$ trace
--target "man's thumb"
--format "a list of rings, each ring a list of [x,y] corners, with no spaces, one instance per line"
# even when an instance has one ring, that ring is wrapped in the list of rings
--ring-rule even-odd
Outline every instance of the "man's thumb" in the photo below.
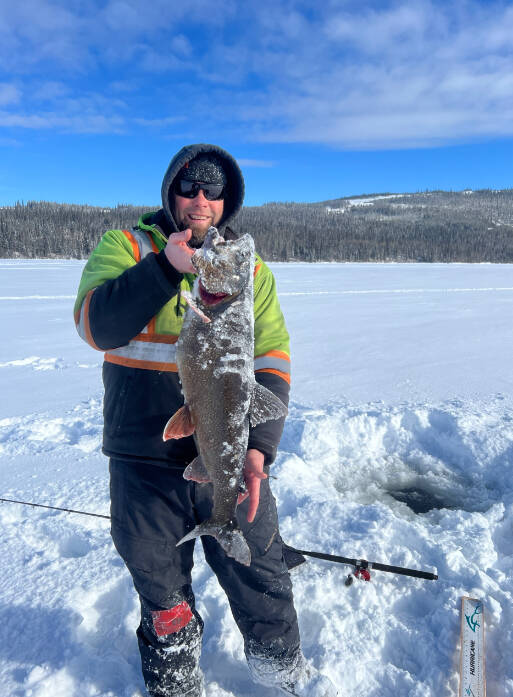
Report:
[[[192,229],[187,229],[176,233],[172,233],[170,236],[171,241],[176,244],[184,242],[187,243],[191,239],[192,233]]]

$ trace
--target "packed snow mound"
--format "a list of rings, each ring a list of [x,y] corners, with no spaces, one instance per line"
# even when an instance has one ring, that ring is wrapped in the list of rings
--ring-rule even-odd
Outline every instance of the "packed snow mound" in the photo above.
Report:
[[[57,416],[50,413],[30,413],[24,416],[7,417],[0,420],[0,455],[25,455],[54,452],[61,457],[66,446],[72,446],[86,453],[95,451],[99,453],[101,448],[103,423],[101,399],[93,398],[77,405],[67,413]]]
[[[513,410],[504,405],[505,397],[498,395],[486,405],[454,400],[438,405],[405,405],[389,407],[379,404],[361,406],[331,406],[327,409],[303,408],[293,405],[289,412],[281,447],[301,458],[308,466],[308,472],[322,464],[323,477],[317,483],[365,505],[379,501],[392,505],[401,500],[416,512],[445,508],[484,512],[503,499],[510,481],[513,458]]]
[[[296,547],[430,571],[440,574],[437,583],[373,572],[372,583],[357,582],[349,589],[343,585],[351,567],[312,560],[292,573],[305,654],[335,681],[353,692],[365,681],[367,693],[373,697],[440,693],[448,683],[456,695],[460,595],[471,594],[484,599],[487,615],[487,664],[490,686],[512,671],[502,649],[513,641],[513,542],[513,494],[508,483],[513,441],[513,410],[499,394],[486,405],[456,399],[440,404],[364,405],[334,404],[318,409],[292,402],[273,476],[284,541]],[[106,522],[93,518],[4,504],[0,508],[5,575],[0,585],[4,606],[0,613],[3,628],[11,637],[1,676],[13,695],[144,695],[133,633],[138,623],[137,601],[128,575],[112,547]],[[108,480],[99,447],[101,432],[101,402],[96,400],[77,405],[61,421],[69,423],[68,434],[88,432],[98,446],[87,455],[81,437],[56,439],[50,428],[49,446],[32,452],[18,445],[31,436],[36,444],[45,415],[27,420],[23,440],[4,423],[0,425],[7,462],[17,463],[16,472],[3,472],[7,496],[108,514]],[[197,544],[194,584],[200,611],[206,621],[203,664],[212,697],[239,695],[271,697],[272,693],[252,684],[245,667],[242,641],[229,612],[225,597],[204,561]],[[40,476],[27,478],[37,458]],[[39,630],[28,634],[29,613]],[[71,477],[63,457],[77,469]],[[15,588],[5,579],[20,578]],[[81,413],[81,428],[74,418]]]

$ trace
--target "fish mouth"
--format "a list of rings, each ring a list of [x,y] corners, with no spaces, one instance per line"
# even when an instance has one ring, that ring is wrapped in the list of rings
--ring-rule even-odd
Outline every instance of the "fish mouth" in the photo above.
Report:
[[[199,295],[202,303],[207,306],[214,306],[222,302],[227,298],[233,297],[227,293],[211,293],[206,290],[200,281],[198,285]]]

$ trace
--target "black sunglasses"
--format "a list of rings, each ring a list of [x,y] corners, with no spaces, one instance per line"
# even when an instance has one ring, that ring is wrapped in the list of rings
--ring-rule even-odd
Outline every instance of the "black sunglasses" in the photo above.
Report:
[[[192,199],[196,197],[201,189],[204,193],[205,198],[208,200],[219,200],[224,198],[224,186],[221,184],[211,184],[202,182],[190,181],[183,179],[176,179],[174,186],[174,190],[177,195],[187,198]]]

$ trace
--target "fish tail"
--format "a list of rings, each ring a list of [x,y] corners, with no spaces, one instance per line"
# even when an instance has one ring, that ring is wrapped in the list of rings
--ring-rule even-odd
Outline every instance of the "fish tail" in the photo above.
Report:
[[[198,525],[178,542],[177,546],[203,535],[211,535],[217,540],[227,555],[233,558],[238,562],[248,567],[251,562],[251,553],[243,534],[237,523],[232,522],[219,524],[212,520],[208,520]]]

